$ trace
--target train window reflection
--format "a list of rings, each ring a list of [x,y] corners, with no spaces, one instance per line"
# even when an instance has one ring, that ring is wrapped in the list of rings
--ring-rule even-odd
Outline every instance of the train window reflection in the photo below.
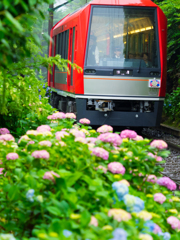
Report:
[[[86,66],[99,66],[122,67],[129,67],[138,68],[140,64],[142,68],[158,68],[158,58],[156,29],[155,16],[155,9],[125,8],[121,7],[117,8],[111,7],[94,7],[93,9],[90,28],[89,33],[89,42],[87,46]]]

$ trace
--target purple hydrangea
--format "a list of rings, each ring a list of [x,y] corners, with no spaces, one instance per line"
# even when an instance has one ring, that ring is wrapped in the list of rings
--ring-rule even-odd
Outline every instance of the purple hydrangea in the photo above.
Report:
[[[99,147],[96,147],[92,149],[92,155],[94,155],[101,158],[105,160],[108,160],[109,156],[109,152],[104,149]]]
[[[176,190],[177,187],[175,182],[173,182],[170,178],[166,177],[161,177],[163,178],[159,178],[157,181],[157,185],[158,183],[159,185],[167,187],[168,189],[174,191],[172,190]]]
[[[134,139],[137,137],[137,133],[135,131],[126,129],[127,130],[123,130],[120,135],[122,139],[123,138],[127,138]]]
[[[113,173],[116,174],[124,174],[125,173],[125,169],[123,165],[121,163],[117,162],[112,162],[108,164],[108,170]]]

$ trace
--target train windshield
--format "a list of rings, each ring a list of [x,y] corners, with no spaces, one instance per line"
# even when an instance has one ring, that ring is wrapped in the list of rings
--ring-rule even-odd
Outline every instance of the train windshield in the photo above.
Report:
[[[93,7],[92,12],[91,22],[87,47],[86,62],[85,66],[100,66],[130,68],[130,67],[135,68],[141,67],[142,68],[158,68],[159,62],[157,36],[155,12],[155,9],[151,9],[120,7]]]

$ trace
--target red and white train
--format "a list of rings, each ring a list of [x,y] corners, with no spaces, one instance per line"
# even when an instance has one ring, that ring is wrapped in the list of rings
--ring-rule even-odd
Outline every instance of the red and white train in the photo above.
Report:
[[[77,116],[77,120],[84,117],[90,119],[92,125],[99,125],[106,124],[116,126],[143,127],[156,126],[160,123],[166,89],[167,23],[166,17],[162,11],[156,4],[149,0],[93,0],[80,9],[60,20],[51,30],[51,36],[53,40],[50,44],[49,56],[54,56],[59,53],[63,59],[68,59],[82,68],[84,72],[79,72],[70,67],[70,73],[59,71],[57,67],[53,65],[52,74],[48,73],[48,86],[53,90],[51,102],[53,106],[64,112],[75,112]]]

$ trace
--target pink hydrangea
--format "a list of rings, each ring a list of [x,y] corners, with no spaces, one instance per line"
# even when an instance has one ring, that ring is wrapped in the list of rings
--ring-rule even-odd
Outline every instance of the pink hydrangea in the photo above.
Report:
[[[4,135],[5,134],[10,134],[10,131],[6,128],[0,128],[0,134]]]
[[[0,175],[4,174],[3,173],[4,168],[0,168]]]
[[[81,131],[80,131],[77,129],[72,129],[71,128],[70,133],[73,134],[76,138],[79,137],[85,138],[85,133]]]
[[[122,139],[123,138],[128,138],[133,139],[137,137],[137,133],[135,131],[126,129],[127,130],[123,130],[120,135]]]
[[[56,112],[58,113],[53,113],[53,114],[48,116],[47,119],[51,120],[54,119],[52,120],[57,119],[62,119],[66,118],[66,117],[65,113],[61,112]]]
[[[73,113],[67,113],[66,112],[65,117],[71,119],[76,119],[76,115]]]
[[[39,145],[44,146],[51,147],[52,145],[52,143],[50,141],[46,140],[39,142]]]
[[[37,130],[38,132],[51,131],[51,129],[49,125],[42,125],[38,127]]]
[[[155,226],[153,230],[153,233],[157,234],[163,231],[161,229],[159,226],[160,225],[155,224]]]
[[[33,141],[29,141],[27,144],[27,145],[36,143]]]
[[[157,203],[163,204],[166,199],[166,197],[161,193],[157,193],[155,194],[154,195],[154,201],[159,202]]]
[[[45,159],[49,159],[50,155],[49,154],[46,150],[38,150],[34,151],[31,155],[35,158],[37,159],[41,158]]]
[[[124,174],[125,173],[125,169],[123,165],[121,163],[117,162],[112,162],[108,164],[108,170],[113,173],[116,174]]]
[[[6,155],[6,159],[9,160],[15,160],[19,158],[18,154],[16,153],[10,153]]]
[[[81,137],[77,137],[77,139],[76,137],[74,141],[76,142],[80,142],[86,144],[87,142],[86,138]]]
[[[97,132],[102,133],[113,132],[113,128],[111,126],[107,125],[104,125],[100,127],[97,129]]]
[[[85,125],[89,125],[90,124],[90,120],[86,118],[83,118],[79,120],[80,123]]]
[[[101,169],[106,175],[107,172],[107,168],[101,165],[99,165],[96,169],[96,170]]]
[[[10,134],[4,134],[0,135],[0,142],[1,140],[4,141],[13,141],[14,142],[15,141],[14,137]]]
[[[121,138],[118,134],[114,133],[104,133],[100,135],[99,135],[97,139],[98,139],[104,142],[108,142],[113,144],[114,146],[118,146],[122,143],[122,139]]]
[[[91,219],[89,224],[94,226],[97,227],[98,225],[98,220],[93,216],[91,216]]]
[[[24,139],[24,140],[29,141],[30,139],[27,135],[23,135],[23,137],[22,135],[18,141],[18,143],[22,142],[20,141]]]
[[[149,152],[148,155],[149,156],[156,159],[156,161],[160,162],[161,161],[163,160],[162,157],[155,155]]]
[[[55,183],[55,179],[54,176],[58,178],[60,178],[59,174],[58,174],[53,171],[48,171],[47,173],[46,171],[43,177],[43,179],[47,179],[53,182],[54,183]]]
[[[174,191],[172,190],[176,190],[177,186],[176,187],[176,183],[173,182],[170,178],[166,177],[161,177],[163,178],[159,178],[157,181],[157,185],[158,183],[159,185],[167,187],[168,189]]]
[[[170,224],[172,229],[180,229],[180,223],[179,219],[175,218],[177,217],[171,216],[167,218],[167,223],[169,223]]]
[[[92,149],[92,155],[94,155],[101,158],[105,160],[108,160],[109,156],[109,152],[104,149],[99,147],[96,147]]]
[[[139,135],[138,135],[134,138],[133,139],[133,140],[138,141],[144,140],[143,139],[143,137]]]
[[[147,178],[147,182],[149,182],[156,183],[157,181],[157,177],[154,175],[149,175]]]
[[[86,138],[86,139],[88,143],[91,143],[95,144],[95,143],[98,139],[94,137],[90,137]]]
[[[67,136],[70,134],[64,131],[59,131],[55,133],[56,138],[57,140],[61,140],[61,138],[65,137],[63,136]]]
[[[159,149],[164,149],[168,147],[167,143],[165,141],[161,140],[153,140],[150,144],[150,146],[155,147]]]

